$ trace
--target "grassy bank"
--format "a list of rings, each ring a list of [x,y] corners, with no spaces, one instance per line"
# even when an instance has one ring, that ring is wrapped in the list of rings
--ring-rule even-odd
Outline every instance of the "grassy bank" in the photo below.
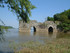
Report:
[[[0,25],[0,31],[3,32],[5,31],[3,30],[7,31],[8,29],[12,29],[14,27],[8,26],[4,26]]]
[[[23,43],[17,45],[16,43],[15,46],[13,46],[15,50],[15,53],[70,53],[70,39],[64,39],[65,38],[58,39],[51,42],[49,42],[48,43],[47,42],[45,44],[42,44],[38,42],[33,42],[32,40],[31,42]],[[20,50],[17,51],[17,48],[20,46],[22,47]],[[16,47],[15,46],[16,46]]]

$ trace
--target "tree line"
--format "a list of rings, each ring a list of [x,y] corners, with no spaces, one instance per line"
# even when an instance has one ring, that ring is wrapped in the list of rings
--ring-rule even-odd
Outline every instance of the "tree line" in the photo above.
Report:
[[[70,31],[70,9],[66,10],[63,12],[55,14],[53,17],[49,17],[48,15],[47,20],[48,21],[55,21],[53,22],[58,21],[61,23],[57,26],[61,31],[67,32],[68,31]]]

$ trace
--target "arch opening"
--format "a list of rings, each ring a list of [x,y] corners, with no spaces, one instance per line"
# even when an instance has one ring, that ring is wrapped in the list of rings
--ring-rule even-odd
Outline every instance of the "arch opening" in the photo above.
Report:
[[[51,27],[49,27],[48,30],[48,32],[53,32],[53,28]]]
[[[32,27],[31,28],[31,32],[36,32],[36,28],[34,26]]]

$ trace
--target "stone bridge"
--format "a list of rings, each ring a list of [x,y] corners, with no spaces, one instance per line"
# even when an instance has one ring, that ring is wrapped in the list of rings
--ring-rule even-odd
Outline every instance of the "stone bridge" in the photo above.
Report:
[[[23,21],[19,21],[19,32],[30,32],[31,31],[31,27],[35,28],[34,29],[34,32],[48,32],[46,33],[51,32],[57,32],[57,25],[59,24],[56,20],[55,23],[52,21],[46,21],[42,23],[35,21],[37,20],[32,20],[28,23],[23,23]],[[56,25],[56,23],[57,23],[57,24]]]

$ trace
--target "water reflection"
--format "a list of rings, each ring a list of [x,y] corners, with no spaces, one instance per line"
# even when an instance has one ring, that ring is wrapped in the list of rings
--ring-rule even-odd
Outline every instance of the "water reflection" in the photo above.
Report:
[[[62,33],[58,32],[57,35],[56,39],[57,38],[70,38],[70,33]]]
[[[36,32],[34,32],[33,35],[36,35]]]
[[[20,37],[22,35],[29,36],[30,34],[30,32],[19,32]]]
[[[52,33],[48,33],[48,36],[52,38],[57,38],[57,32],[54,33],[50,32]]]
[[[26,36],[34,36],[39,37],[37,36],[42,37],[46,37],[49,38],[47,37],[52,38],[56,38],[57,36],[57,31],[56,33],[50,32],[51,33],[41,32],[36,32],[30,31],[32,32],[19,32],[19,35]]]

